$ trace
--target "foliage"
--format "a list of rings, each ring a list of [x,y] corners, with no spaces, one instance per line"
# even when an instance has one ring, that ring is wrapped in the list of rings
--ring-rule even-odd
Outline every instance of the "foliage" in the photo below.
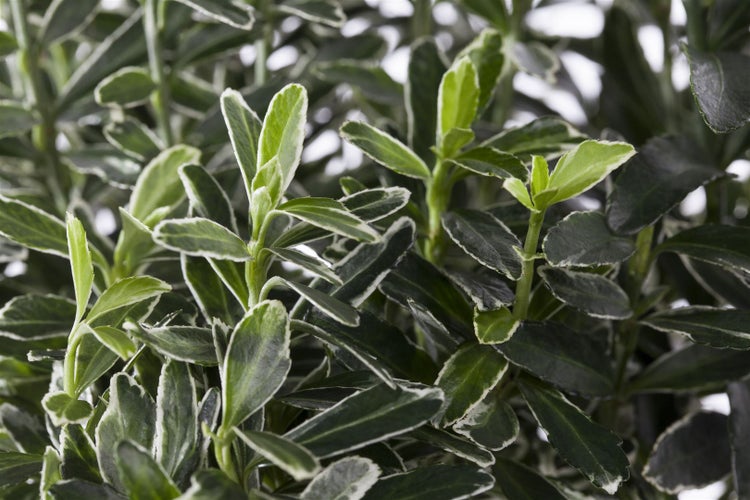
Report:
[[[747,84],[750,4],[742,0],[627,1],[587,5],[605,18],[600,37],[566,38],[535,28],[532,15],[567,3],[523,0],[412,1],[413,16],[392,16],[382,3],[353,0],[125,0],[112,10],[96,0],[7,0],[0,5],[7,27],[0,32],[0,433],[0,496],[16,498],[340,498],[589,497],[660,498],[721,480],[742,499],[750,496],[750,389],[745,379],[750,373],[750,239],[747,178],[729,176],[750,149],[750,101]],[[602,93],[594,98],[582,91],[564,61],[583,57],[601,66]],[[662,68],[651,68],[637,34],[654,26],[664,41]],[[582,113],[561,117],[554,102],[525,88],[529,81],[569,96]],[[403,85],[383,69],[396,50],[409,55]],[[700,409],[701,396],[727,393],[730,415]],[[707,194],[705,210],[690,214],[679,205],[698,188]],[[690,67],[689,89],[672,80],[679,63]],[[688,15],[684,25],[669,17],[682,6]],[[284,68],[274,64],[284,52],[296,55]]]

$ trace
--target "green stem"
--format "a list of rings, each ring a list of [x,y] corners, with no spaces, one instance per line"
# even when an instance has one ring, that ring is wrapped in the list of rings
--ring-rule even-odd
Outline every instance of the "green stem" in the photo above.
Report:
[[[163,58],[161,21],[160,17],[163,17],[163,0],[146,0],[143,20],[146,37],[150,72],[151,76],[157,87],[151,98],[151,102],[154,109],[156,121],[162,138],[166,146],[170,147],[175,143],[170,121],[169,106],[171,98]]]
[[[78,345],[80,341],[80,337],[77,332],[78,328],[78,324],[75,324],[69,335],[67,348],[65,354],[63,365],[63,391],[74,399],[78,397],[75,385],[75,358]]]
[[[262,31],[262,36],[255,41],[256,54],[254,80],[257,87],[265,85],[268,80],[268,73],[267,62],[272,42],[273,32],[271,20],[266,16],[264,25]]]
[[[424,246],[424,257],[434,264],[439,264],[442,259],[445,248],[445,243],[442,225],[442,216],[448,206],[450,199],[450,192],[452,184],[450,178],[449,166],[443,161],[439,159],[436,163],[432,178],[426,181],[427,190],[426,193],[426,198],[428,213],[428,232],[427,239]]]
[[[432,0],[415,0],[414,13],[412,20],[412,32],[413,40],[424,36],[429,36],[432,32]]]
[[[227,436],[226,431],[220,427],[213,441],[215,458],[220,469],[232,480],[239,483],[239,481],[232,456],[232,444],[234,440],[234,436]]]
[[[524,255],[521,278],[517,283],[513,308],[513,315],[515,319],[523,320],[527,317],[531,291],[534,275],[534,263],[539,239],[545,214],[544,210],[536,212],[531,212],[523,251]]]

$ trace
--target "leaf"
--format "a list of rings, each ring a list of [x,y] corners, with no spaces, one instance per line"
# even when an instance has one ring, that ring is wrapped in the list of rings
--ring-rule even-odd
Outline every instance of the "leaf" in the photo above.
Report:
[[[541,208],[572,198],[586,191],[598,183],[623,164],[635,154],[634,148],[629,144],[621,142],[614,142],[589,140],[581,143],[571,151],[564,154],[557,163],[549,178],[547,190],[551,191],[558,190]],[[534,205],[538,205],[537,199],[545,192],[535,195]]]
[[[491,347],[469,343],[464,345],[453,354],[444,364],[434,385],[443,390],[446,401],[442,418],[442,426],[451,425],[463,417],[484,399],[502,378],[508,367],[507,361],[495,350]]]
[[[379,234],[359,218],[347,210],[342,203],[329,198],[309,197],[291,199],[279,206],[278,210],[311,224],[343,236],[368,242],[373,242],[379,239]]]
[[[628,319],[632,314],[629,297],[621,287],[611,280],[601,275],[546,266],[538,268],[538,272],[554,296],[566,304],[582,311],[593,317],[608,319]]]
[[[750,273],[750,228],[739,226],[713,225],[706,224],[685,230],[668,239],[656,248],[657,252],[669,251],[734,270],[738,269]]]
[[[127,361],[136,353],[137,347],[122,330],[107,326],[101,326],[91,330],[98,340],[110,350],[119,356],[122,360]]]
[[[102,481],[97,460],[94,444],[91,439],[82,426],[77,424],[68,424],[63,427],[61,438],[61,459],[60,470],[62,479],[78,479],[98,483]]]
[[[410,57],[407,72],[407,78],[404,89],[404,98],[406,106],[408,144],[419,157],[426,162],[432,163],[435,154],[430,149],[435,143],[437,124],[437,110],[438,92],[442,76],[446,69],[445,64],[434,39],[430,37],[423,37],[413,42],[410,48]]]
[[[18,48],[18,43],[12,33],[5,31],[0,31],[0,59],[14,53]]]
[[[289,320],[283,304],[277,301],[263,301],[251,309],[235,328],[231,336],[224,361],[221,367],[222,381],[222,404],[223,414],[222,427],[228,430],[240,424],[264,405],[282,385],[290,368],[289,347],[290,337]]]
[[[424,426],[411,433],[411,436],[458,457],[468,460],[482,467],[487,467],[493,464],[495,459],[492,453],[472,441],[443,430],[438,429],[428,426]]]
[[[76,315],[76,305],[68,299],[52,295],[21,295],[9,300],[0,311],[0,336],[20,341],[34,341],[68,336]]]
[[[324,498],[334,500],[360,500],[376,482],[381,472],[380,468],[370,459],[357,456],[343,458],[330,464],[310,482],[300,496],[301,500],[316,500]]]
[[[346,20],[346,17],[341,6],[336,0],[288,0],[276,6],[280,11],[299,17],[305,20],[322,24],[335,28],[340,28]]]
[[[42,404],[53,423],[57,426],[61,426],[65,424],[80,423],[84,423],[94,411],[88,402],[76,398],[64,392],[50,392],[43,398]]]
[[[0,100],[0,138],[24,134],[38,123],[38,119],[32,111],[22,104],[15,101],[5,100]]]
[[[420,179],[429,179],[432,175],[426,164],[414,152],[401,142],[389,135],[364,122],[348,121],[341,127],[340,134],[344,139],[358,147],[369,157],[378,163],[404,176]]]
[[[560,393],[528,378],[524,378],[519,384],[519,388],[536,419],[547,434],[550,442],[564,459],[579,470],[594,484],[613,496],[622,482],[628,479],[629,474],[627,457],[619,446],[621,440],[607,429],[593,422],[583,413]]]
[[[407,432],[421,425],[431,418],[443,403],[442,391],[434,388],[415,389],[407,388],[391,389],[381,384],[348,397],[327,410],[309,419],[286,434],[285,437],[301,444],[319,457],[324,458],[354,450]]]
[[[555,155],[565,151],[584,140],[586,136],[582,134],[568,123],[560,118],[552,116],[546,116],[534,120],[524,125],[508,129],[484,141],[481,145],[516,155],[536,154],[541,155]]]
[[[215,366],[218,362],[211,331],[209,328],[189,326],[175,326],[170,325],[158,327],[144,327],[133,330],[132,334],[158,352],[167,357],[179,361],[206,366]]]
[[[161,467],[150,455],[147,451],[128,440],[124,440],[117,445],[116,464],[122,483],[130,498],[161,500],[169,500],[180,496],[180,492]]]
[[[450,163],[473,173],[488,177],[494,177],[503,179],[511,177],[515,177],[521,180],[525,180],[528,175],[527,169],[517,157],[509,153],[495,149],[486,147],[476,147],[462,153],[450,160]]]
[[[218,498],[229,500],[247,500],[248,496],[237,483],[233,482],[226,474],[217,469],[200,469],[191,478],[191,486],[180,498],[186,500],[214,500]]]
[[[254,23],[254,19],[250,5],[245,5],[227,0],[176,0],[181,3],[212,19],[235,28],[249,31],[252,27]]]
[[[442,142],[452,129],[469,129],[474,119],[478,108],[480,93],[479,82],[475,66],[469,57],[464,56],[456,61],[443,76],[438,93],[438,114],[437,127],[438,147],[444,157],[451,157],[456,152],[443,149]]]
[[[501,278],[499,274],[490,272],[469,272],[452,270],[449,276],[454,283],[465,293],[466,293],[479,311],[489,311],[499,309],[506,305],[512,304],[514,297],[513,291],[509,287]]]
[[[186,364],[173,361],[169,361],[162,366],[157,393],[156,406],[156,432],[153,445],[153,454],[156,461],[161,465],[168,476],[176,479],[189,476],[192,470],[183,470],[198,442],[198,409],[195,383]]]
[[[392,106],[400,106],[403,102],[403,89],[401,84],[397,82],[382,68],[369,61],[341,60],[337,61],[329,61],[317,64],[314,69],[314,75],[324,81],[336,84],[349,84],[366,99],[380,104]]]
[[[566,497],[549,481],[541,475],[524,465],[510,459],[498,457],[492,469],[493,474],[500,488],[507,498],[515,500],[533,500],[542,498],[552,500],[564,500]]]
[[[448,500],[458,498],[468,498],[479,495],[493,487],[494,480],[489,473],[470,465],[430,465],[420,467],[405,473],[391,475],[380,479],[367,493],[363,499],[368,500],[405,499],[416,500]]]
[[[82,223],[76,218],[68,212],[66,222],[66,229],[69,255],[70,255],[72,274],[77,306],[76,308],[75,325],[79,322],[85,313],[91,293],[94,276],[92,261],[86,238],[86,233]]]
[[[603,214],[596,212],[572,212],[548,231],[544,239],[542,247],[547,261],[552,265],[561,267],[576,266],[595,266],[607,264],[613,264],[624,261],[635,252],[635,244],[630,238],[618,236],[609,229]]]
[[[74,498],[95,498],[101,500],[123,500],[127,498],[119,493],[113,488],[106,484],[100,484],[78,479],[71,479],[59,481],[52,485],[49,492],[54,499],[63,500]]]
[[[731,471],[729,434],[727,429],[728,419],[726,415],[713,412],[702,411],[687,416],[671,425],[656,441],[643,471],[644,478],[661,491],[673,494],[689,489],[696,489],[720,480]]]
[[[0,487],[3,487],[23,482],[39,473],[42,467],[42,456],[6,451],[0,451]]]
[[[658,312],[645,318],[641,322],[658,330],[669,333],[678,333],[686,336],[695,342],[717,348],[725,348],[746,350],[750,349],[750,311],[744,311],[733,309],[725,309],[702,306],[692,306]]]
[[[76,395],[80,394],[109,370],[114,365],[118,358],[116,354],[100,342],[89,326],[85,323],[81,323],[71,337],[76,339],[73,345],[68,348],[75,348],[75,358],[73,382],[74,386],[65,390],[74,390]]]
[[[278,157],[282,182],[281,192],[286,191],[296,171],[301,155],[308,102],[307,94],[305,88],[297,84],[289,84],[280,90],[273,98],[266,113],[260,135],[257,165],[264,165],[275,157]]]
[[[300,251],[294,249],[278,248],[267,248],[266,250],[281,259],[290,263],[294,264],[335,285],[343,285],[343,281],[338,276],[330,267],[330,264],[319,258],[308,255]]]
[[[704,392],[721,390],[728,382],[741,379],[750,373],[750,353],[743,351],[713,349],[702,345],[692,344],[682,349],[668,352],[649,365],[633,380],[629,384],[628,389],[632,392],[658,392],[679,393],[700,391]]]
[[[478,101],[478,110],[484,109],[488,103],[494,91],[500,80],[504,64],[504,51],[502,34],[494,29],[484,29],[469,45],[462,50],[457,58],[468,56],[471,60],[476,70],[480,93]]]
[[[613,190],[608,200],[606,213],[608,225],[616,232],[622,234],[632,234],[647,226],[651,225],[685,198],[689,193],[722,175],[722,171],[715,168],[712,161],[687,137],[658,137],[650,140],[639,150],[639,154],[626,165],[615,181]]]
[[[134,276],[119,280],[114,283],[102,293],[91,309],[86,317],[87,322],[92,323],[98,318],[112,311],[136,304],[146,300],[151,299],[171,290],[171,286],[164,282],[156,278],[149,276]]]
[[[232,323],[232,312],[227,294],[219,276],[205,259],[188,257],[184,252],[180,257],[183,279],[206,319],[219,318],[228,323]]]
[[[5,435],[18,450],[25,453],[34,454],[44,454],[46,448],[49,444],[49,439],[44,424],[44,419],[36,413],[32,413],[10,403],[5,402],[0,405],[0,423]]]
[[[139,161],[148,161],[157,156],[163,147],[160,140],[153,132],[140,122],[130,118],[126,118],[121,122],[110,122],[105,125],[103,133],[108,142],[120,150]]]
[[[155,158],[143,169],[133,190],[130,200],[130,214],[140,221],[146,223],[153,212],[161,207],[172,207],[183,199],[184,193],[179,176],[179,168],[184,165],[198,163],[200,156],[200,151],[190,146],[178,145],[164,151]],[[155,220],[149,227],[153,227],[159,220]]]
[[[0,195],[0,234],[17,243],[32,249],[66,258],[68,257],[66,230],[63,222],[55,217],[30,204]]]
[[[241,430],[235,427],[233,432],[248,446],[290,475],[296,481],[302,481],[313,477],[320,471],[320,464],[316,457],[305,448],[288,439],[269,432]]]
[[[96,8],[98,4],[98,0],[85,0],[81,1],[73,0],[54,0],[46,10],[38,39],[43,46],[48,46],[62,41],[69,38],[92,20],[98,9]]]
[[[226,89],[221,96],[221,110],[224,117],[225,123],[234,152],[235,157],[241,170],[248,198],[251,199],[252,190],[251,186],[258,166],[256,162],[258,157],[258,145],[262,124],[256,113],[249,107],[240,93],[231,89]]]
[[[483,311],[475,309],[473,322],[475,335],[481,344],[499,344],[508,341],[516,331],[520,324],[520,320],[514,317],[512,312],[503,305],[500,309]]]
[[[565,390],[590,396],[611,396],[614,386],[614,376],[613,369],[605,353],[605,346],[598,345],[585,334],[576,332],[561,324],[524,322],[509,341],[495,346],[511,363],[522,367],[536,376]]]
[[[744,125],[750,118],[750,95],[745,84],[748,76],[746,69],[750,61],[749,57],[739,52],[705,52],[691,46],[683,45],[682,49],[686,53],[690,67],[691,90],[698,104],[702,116],[707,125],[716,133],[727,133]]]
[[[284,280],[284,284],[298,293],[321,311],[333,319],[345,325],[355,327],[359,324],[359,316],[356,309],[332,296],[305,285],[288,280]]]
[[[125,67],[108,76],[97,85],[94,92],[95,100],[101,106],[114,105],[127,108],[136,106],[145,102],[156,88],[156,84],[152,79],[148,71],[139,67]]]
[[[729,417],[729,435],[730,441],[732,474],[736,493],[739,498],[744,498],[748,493],[750,487],[749,478],[750,464],[747,449],[744,444],[750,436],[750,394],[747,381],[738,381],[728,385],[727,390],[731,411]]]
[[[153,238],[156,243],[172,250],[184,253],[188,255],[235,261],[244,261],[253,259],[247,246],[237,235],[225,227],[208,219],[197,217],[180,219],[170,219],[162,221],[154,228]]]
[[[464,416],[453,425],[454,431],[465,436],[480,445],[490,450],[497,451],[504,449],[515,441],[519,433],[519,423],[515,413],[510,405],[500,399],[497,395],[490,393]]]
[[[521,275],[523,260],[514,247],[521,248],[521,244],[517,237],[499,220],[488,213],[475,210],[458,210],[445,213],[442,218],[443,226],[450,237],[463,250],[480,263],[514,280],[519,279]]]
[[[42,469],[40,475],[40,479],[38,487],[38,493],[40,497],[45,499],[52,498],[49,493],[50,487],[61,480],[60,465],[60,459],[56,450],[51,446],[47,446],[44,453],[43,458]]]
[[[550,83],[555,83],[555,74],[560,68],[560,62],[555,52],[542,43],[534,41],[525,43],[518,41],[513,44],[511,52],[512,59],[521,71],[533,75],[540,77]]]
[[[179,175],[186,193],[190,202],[190,208],[194,215],[216,222],[233,232],[237,234],[237,226],[233,208],[226,192],[211,174],[202,167],[197,165],[185,165],[179,169]]]

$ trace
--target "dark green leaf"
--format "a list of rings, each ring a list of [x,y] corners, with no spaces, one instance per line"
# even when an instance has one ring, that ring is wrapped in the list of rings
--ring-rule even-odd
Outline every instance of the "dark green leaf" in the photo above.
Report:
[[[282,12],[297,16],[308,21],[319,23],[335,28],[340,28],[347,19],[342,9],[337,0],[288,0],[279,4],[277,8]]]
[[[335,500],[360,500],[368,490],[376,483],[381,471],[379,467],[369,459],[356,456],[350,456],[332,463],[328,466],[310,482],[300,496],[301,500],[316,500],[325,498]]]
[[[677,333],[685,335],[695,342],[717,348],[726,348],[746,350],[750,349],[750,311],[716,308],[704,306],[694,306],[664,311],[649,316],[641,321],[655,329],[669,333]]]
[[[32,455],[23,453],[0,451],[0,487],[11,485],[23,482],[39,473],[42,467],[42,455]]]
[[[75,394],[80,394],[109,370],[118,359],[118,355],[100,342],[95,334],[87,324],[82,323],[71,336],[75,341],[74,346],[69,346],[69,349],[75,348],[74,383],[74,387],[67,390],[75,390]]]
[[[211,330],[207,328],[188,326],[170,326],[150,327],[143,326],[143,330],[136,329],[131,332],[138,338],[164,356],[180,361],[206,366],[214,366],[218,363]]]
[[[512,279],[520,279],[523,261],[516,248],[522,248],[521,244],[517,237],[499,220],[487,212],[482,212],[474,210],[461,210],[445,213],[442,218],[443,226],[451,239],[467,253],[482,264]]]
[[[52,295],[22,295],[9,300],[0,311],[0,336],[21,341],[41,340],[67,336],[75,320],[76,312],[76,304],[68,299]]]
[[[22,135],[36,125],[38,120],[34,113],[25,106],[20,103],[13,101],[0,101],[0,138],[17,135]]]
[[[180,168],[179,173],[183,186],[190,202],[190,207],[194,215],[208,219],[221,225],[237,234],[237,227],[234,212],[230,201],[225,191],[212,175],[202,167],[197,165],[186,165]]]
[[[614,264],[625,260],[635,252],[635,244],[631,239],[615,235],[607,225],[603,214],[596,212],[574,212],[559,222],[548,231],[543,243],[544,256],[551,265],[564,267],[571,266],[591,266],[607,264]]]
[[[127,498],[119,493],[113,488],[106,484],[98,484],[79,479],[72,479],[60,481],[51,486],[49,493],[57,500],[67,500],[72,498],[89,499],[95,498],[101,500],[124,500]]]
[[[142,68],[138,67],[126,67],[119,70],[107,77],[98,84],[95,90],[95,100],[100,106],[113,105],[124,107],[132,107],[141,104],[147,100],[156,88],[156,84],[151,78],[149,72]]]
[[[169,478],[161,467],[146,450],[126,439],[117,445],[116,465],[123,485],[131,499],[170,500],[180,496],[180,491]]]
[[[694,227],[681,232],[662,243],[656,250],[673,252],[703,261],[722,266],[729,269],[740,269],[750,274],[750,228],[741,226],[712,225],[708,224]]]
[[[431,173],[424,161],[405,145],[391,136],[366,123],[350,121],[345,123],[340,130],[342,137],[359,148],[373,160],[390,169],[402,175],[420,179],[427,179],[431,178]]]
[[[323,458],[350,451],[409,431],[421,425],[431,418],[443,403],[442,391],[434,388],[415,389],[407,388],[391,389],[381,384],[348,397],[336,405],[306,421],[286,434],[286,437],[303,445],[318,456]]]
[[[490,474],[473,466],[465,465],[433,465],[420,467],[405,473],[388,476],[379,480],[367,493],[363,499],[368,500],[450,500],[458,498],[468,498],[479,495],[493,487],[494,480]]]
[[[139,164],[126,154],[105,145],[99,146],[88,146],[87,148],[66,152],[64,161],[81,174],[96,176],[111,186],[122,189],[131,189],[136,182],[141,169]]]
[[[560,69],[560,62],[555,52],[540,42],[532,41],[527,43],[521,42],[514,43],[511,52],[513,60],[520,70],[526,73],[537,76],[553,84],[555,79],[555,73]]]
[[[505,458],[498,458],[492,469],[493,474],[497,480],[497,484],[509,500],[538,500],[536,499],[563,500],[566,498],[554,485],[541,475],[529,468],[513,460]]]
[[[15,242],[32,249],[66,258],[68,257],[66,230],[63,222],[57,218],[27,203],[0,195],[0,234]]]
[[[118,309],[133,305],[143,301],[151,299],[171,290],[171,286],[164,282],[156,278],[149,276],[135,276],[119,280],[105,290],[92,307],[86,317],[87,321],[90,323],[94,322],[97,318]]]
[[[519,433],[519,423],[515,413],[510,405],[501,400],[495,393],[491,393],[476,405],[461,419],[454,424],[453,429],[458,433],[465,436],[480,445],[494,451],[498,451],[507,447],[515,441]]]
[[[719,413],[702,411],[688,416],[673,424],[656,441],[643,471],[643,477],[660,490],[672,494],[685,490],[699,488],[720,480],[731,471],[730,448],[727,416]]]
[[[15,52],[18,48],[18,43],[14,36],[10,33],[6,31],[0,31],[0,59],[1,59]]]
[[[160,376],[156,404],[156,431],[153,448],[155,460],[162,466],[167,475],[176,479],[181,476],[187,477],[186,471],[182,471],[181,467],[188,459],[197,443],[198,437],[198,410],[195,383],[186,364],[173,361],[169,361],[163,365]]]
[[[423,426],[410,433],[414,438],[446,451],[456,456],[472,462],[482,467],[486,467],[492,465],[495,459],[492,453],[474,442],[446,431],[427,426]]]
[[[499,344],[508,341],[513,335],[519,326],[520,322],[507,307],[501,305],[500,309],[483,311],[475,308],[473,320],[474,332],[476,337],[481,344]]]
[[[90,437],[85,431],[81,425],[75,424],[67,424],[63,429],[61,440],[61,460],[60,469],[63,479],[78,479],[98,483],[102,481],[94,445]]]
[[[217,317],[227,322],[231,322],[232,316],[229,300],[222,282],[216,273],[205,259],[189,257],[185,254],[181,254],[181,264],[183,276],[186,283],[206,319]]]
[[[576,332],[559,323],[540,323],[524,322],[509,341],[495,346],[509,361],[524,368],[536,376],[558,386],[567,391],[593,396],[608,396],[612,394],[614,374],[609,360],[605,354],[605,346],[599,345],[587,335]]]
[[[98,0],[54,0],[49,6],[46,11],[42,22],[41,31],[38,36],[41,44],[47,46],[53,43],[58,43],[72,36],[83,26],[89,23],[97,11]]]
[[[269,432],[241,430],[235,427],[234,432],[245,444],[293,477],[295,481],[301,481],[315,476],[320,470],[320,464],[316,457],[309,452],[305,447],[285,438]]]
[[[357,311],[348,304],[328,294],[302,284],[287,280],[284,280],[284,284],[298,293],[326,315],[339,322],[345,325],[355,327],[359,324],[359,317]]]
[[[534,154],[551,156],[568,150],[585,139],[585,135],[582,134],[568,123],[557,117],[550,116],[536,119],[525,125],[508,129],[482,143],[482,146],[490,147],[516,155]]]
[[[340,202],[329,198],[311,197],[291,199],[277,208],[279,210],[308,223],[347,237],[368,242],[373,242],[379,239],[378,233],[359,218],[353,214]]]
[[[519,159],[512,154],[488,147],[477,147],[464,152],[451,159],[450,163],[474,173],[484,176],[502,178],[515,177],[525,181],[528,175],[527,169]]]
[[[2,403],[0,406],[0,426],[20,451],[25,453],[34,454],[43,454],[47,446],[50,444],[44,424],[44,420],[36,413],[32,413],[9,403]]]
[[[609,430],[593,422],[583,413],[560,393],[526,377],[519,385],[521,391],[536,419],[547,434],[550,442],[565,460],[582,472],[592,483],[612,495],[617,491],[621,483],[629,478],[628,458],[619,446],[621,440]]]
[[[547,266],[543,266],[537,270],[554,296],[569,306],[576,308],[594,317],[608,319],[626,319],[632,315],[628,294],[613,281],[603,276],[591,273],[574,271]]]
[[[221,108],[237,162],[241,170],[249,200],[252,194],[252,182],[258,167],[257,163],[258,157],[258,142],[262,126],[261,122],[256,113],[249,107],[240,93],[227,88],[221,96]]]
[[[322,80],[336,84],[343,83],[349,84],[368,99],[385,105],[396,106],[402,105],[403,93],[402,86],[391,78],[387,72],[379,66],[352,60],[341,60],[322,63],[316,66],[314,72]]]
[[[729,417],[729,431],[731,451],[731,463],[735,490],[738,498],[745,498],[750,492],[750,455],[748,455],[748,448],[744,445],[750,437],[750,387],[748,381],[738,381],[728,385],[727,390],[731,411]]]
[[[691,88],[699,107],[704,120],[714,132],[719,133],[729,132],[744,125],[750,118],[750,94],[747,87],[746,82],[750,74],[747,69],[750,62],[750,57],[739,52],[705,52],[689,46],[682,46],[689,60],[691,77]]]
[[[318,276],[335,285],[343,285],[343,283],[336,273],[330,268],[330,264],[317,257],[313,257],[297,250],[282,248],[268,248],[267,251],[275,255],[281,259],[296,265]]]
[[[219,498],[223,500],[247,500],[248,496],[237,483],[233,482],[228,476],[221,471],[216,469],[203,469],[196,472],[191,479],[192,486],[184,493],[183,498],[186,500],[215,500]]]
[[[507,284],[501,279],[499,274],[488,272],[469,272],[453,270],[449,275],[452,281],[456,283],[469,297],[479,311],[486,311],[499,309],[505,305],[509,305],[513,302],[514,296],[513,292]]]
[[[157,243],[167,248],[193,256],[236,261],[243,261],[252,259],[247,245],[235,233],[218,223],[205,218],[194,217],[181,219],[170,219],[161,221],[154,229],[153,238]]]
[[[159,139],[153,132],[140,122],[130,118],[126,118],[123,122],[110,122],[104,127],[103,132],[108,142],[127,154],[140,161],[149,161],[157,155],[163,147],[160,143]]]
[[[405,94],[408,134],[408,144],[419,157],[426,162],[431,163],[435,154],[430,149],[435,143],[435,132],[437,128],[437,111],[438,91],[443,74],[446,70],[446,66],[433,38],[424,37],[417,40],[411,45],[407,79],[404,90]]]
[[[231,0],[177,0],[180,2],[207,16],[212,19],[236,28],[246,30],[250,30],[254,23],[254,18],[252,14],[252,9],[250,5],[232,2]]]

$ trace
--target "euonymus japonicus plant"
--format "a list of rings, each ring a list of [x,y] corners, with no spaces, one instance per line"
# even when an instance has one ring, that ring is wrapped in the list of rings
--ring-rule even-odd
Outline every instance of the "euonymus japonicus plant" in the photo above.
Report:
[[[318,0],[272,1],[137,1],[7,0],[0,7],[0,181],[0,496],[12,498],[605,498],[660,498],[720,480],[741,499],[748,495],[748,309],[747,184],[724,173],[749,149],[745,75],[750,10],[742,0],[686,1],[687,25],[668,15],[680,2],[617,1],[598,9],[605,18],[602,36],[568,39],[538,30],[533,13],[556,2],[412,1],[413,16],[399,17],[377,2]],[[525,91],[529,77],[572,96],[584,112],[574,127],[557,115],[551,100]],[[593,100],[580,90],[566,62],[572,53],[600,64],[603,92]],[[658,28],[664,41],[664,68],[652,70],[638,42],[640,27]],[[696,216],[676,207],[690,192],[705,185],[707,208]],[[681,91],[671,72],[680,50],[687,56],[693,86]],[[699,409],[701,396],[726,392],[730,415]],[[409,52],[403,86],[385,72],[390,55]],[[343,162],[347,171],[341,177],[328,171]],[[353,146],[369,159],[358,167]],[[277,62],[289,53],[297,55],[286,67]]]

